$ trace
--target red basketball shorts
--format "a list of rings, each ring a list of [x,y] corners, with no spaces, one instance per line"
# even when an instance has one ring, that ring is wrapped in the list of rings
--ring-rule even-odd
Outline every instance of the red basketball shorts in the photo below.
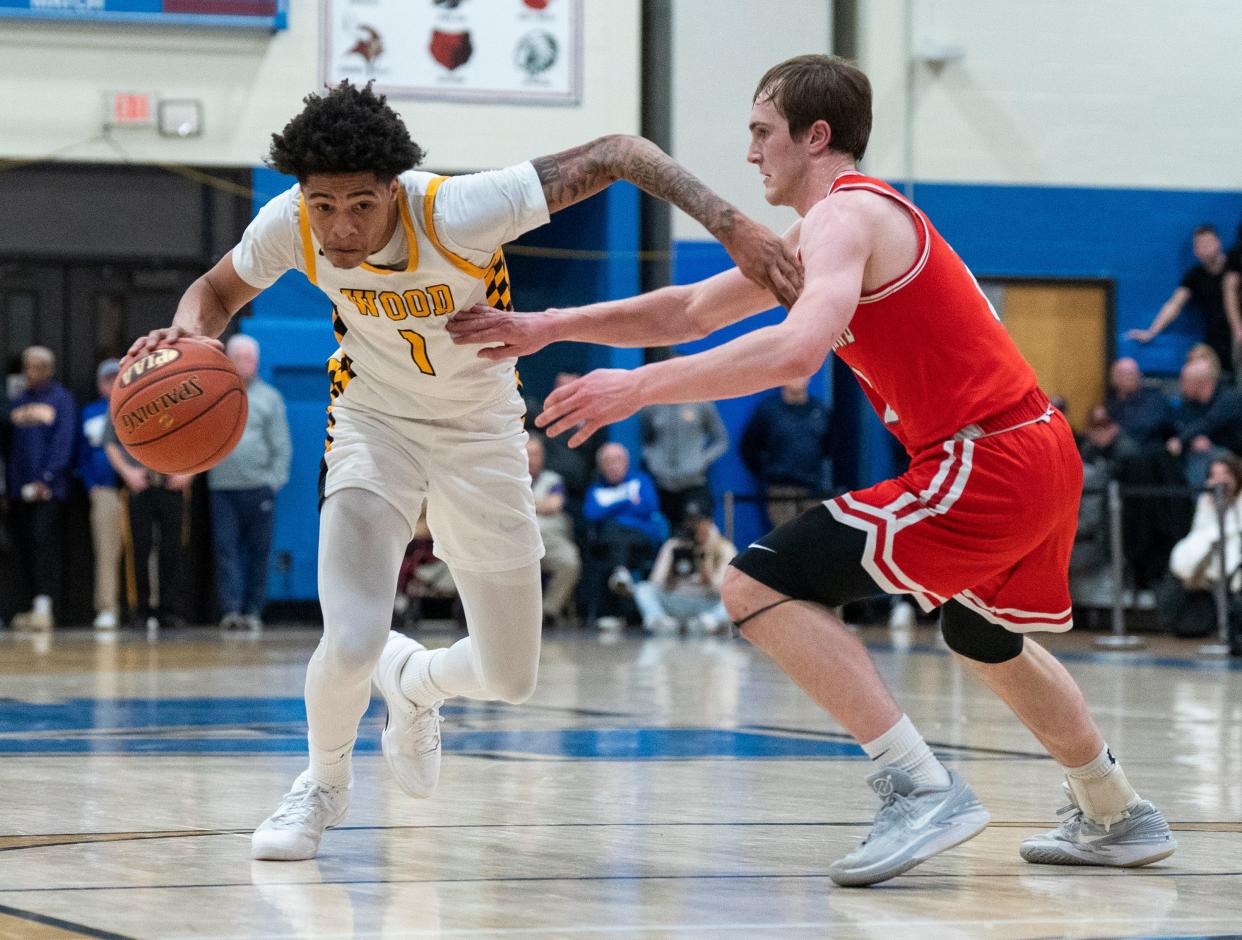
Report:
[[[1070,427],[1055,409],[1047,419],[972,439],[964,433],[916,456],[907,472],[895,479],[837,497],[824,504],[837,521],[866,533],[863,567],[881,588],[893,594],[911,594],[927,612],[953,598],[991,622],[1013,631],[1065,631],[1073,627],[1068,575],[1082,486],[1082,465]]]

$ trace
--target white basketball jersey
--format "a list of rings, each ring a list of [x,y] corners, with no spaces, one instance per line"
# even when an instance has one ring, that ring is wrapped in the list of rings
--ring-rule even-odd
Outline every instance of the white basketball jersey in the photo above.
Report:
[[[508,169],[448,178],[415,170],[398,177],[406,198],[398,201],[399,223],[390,242],[355,269],[338,269],[321,253],[298,185],[271,200],[251,223],[233,254],[233,263],[242,279],[257,287],[267,287],[288,269],[297,268],[329,297],[333,305],[332,324],[339,347],[328,364],[333,402],[406,418],[440,419],[459,416],[512,393],[515,377],[513,361],[490,362],[477,356],[478,346],[455,346],[444,326],[454,312],[481,303],[511,309],[508,273],[500,245],[549,220],[546,202],[535,169],[528,163]]]

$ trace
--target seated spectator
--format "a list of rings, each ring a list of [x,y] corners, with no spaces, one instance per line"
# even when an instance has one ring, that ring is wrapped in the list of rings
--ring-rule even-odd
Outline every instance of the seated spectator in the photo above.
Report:
[[[827,406],[808,395],[809,377],[784,385],[779,392],[762,400],[746,425],[740,444],[740,454],[748,469],[758,480],[768,498],[767,511],[770,524],[776,528],[817,503],[813,496],[825,489],[826,462],[830,441],[831,413]]]
[[[99,364],[96,375],[99,398],[82,408],[78,449],[78,472],[89,494],[91,531],[94,556],[94,629],[103,632],[115,630],[119,622],[119,579],[123,542],[122,505],[117,474],[109,462],[103,446],[106,429],[109,422],[109,399],[119,368],[118,359],[107,359]]]
[[[1111,417],[1138,448],[1148,450],[1162,445],[1174,432],[1173,406],[1159,389],[1144,386],[1142,373],[1136,360],[1127,356],[1115,361],[1110,369],[1107,409]]]
[[[1186,480],[1193,488],[1200,488],[1206,478],[1209,462],[1227,452],[1236,454],[1242,452],[1242,394],[1234,388],[1220,383],[1218,371],[1203,359],[1196,359],[1183,366],[1180,379],[1181,399],[1174,414],[1176,433],[1166,443],[1169,453],[1181,459]]]
[[[259,345],[252,337],[238,333],[229,339],[225,350],[246,385],[249,405],[244,433],[234,450],[221,462],[208,471],[218,607],[222,615],[220,625],[223,630],[247,628],[254,633],[262,629],[262,614],[266,601],[269,558],[274,526],[276,494],[288,483],[292,446],[282,394],[258,377]]]
[[[655,480],[662,512],[671,526],[680,527],[686,504],[693,503],[709,508],[714,502],[708,484],[708,471],[711,465],[728,450],[728,434],[714,402],[650,405],[640,412],[645,466]]]
[[[1219,552],[1221,536],[1220,518],[1214,492],[1205,492],[1198,497],[1190,532],[1173,547],[1169,562],[1170,579],[1163,584],[1158,592],[1160,614],[1165,625],[1181,636],[1206,636],[1215,629],[1216,615],[1211,589],[1222,577]],[[1238,497],[1242,490],[1242,461],[1232,455],[1211,462],[1207,482],[1208,487],[1224,486],[1226,499],[1224,550],[1226,571],[1232,591],[1237,591],[1242,585],[1239,567],[1242,563],[1242,508]]]
[[[1201,361],[1209,365],[1215,373],[1222,374],[1222,365],[1219,355],[1208,343],[1199,342],[1192,345],[1186,354],[1183,364],[1195,361]]]
[[[542,436],[533,434],[528,439],[526,447],[538,522],[545,549],[540,568],[547,578],[543,593],[543,607],[545,622],[556,621],[569,615],[570,603],[581,572],[581,559],[574,537],[572,520],[565,510],[566,492],[563,479],[544,465],[545,448]]]
[[[1128,330],[1126,337],[1144,344],[1151,341],[1177,318],[1188,301],[1193,301],[1202,315],[1204,325],[1203,340],[1216,352],[1219,361],[1231,370],[1234,360],[1235,335],[1242,334],[1242,324],[1231,324],[1224,304],[1223,285],[1227,259],[1215,228],[1210,225],[1200,225],[1193,231],[1193,252],[1199,264],[1185,272],[1179,285],[1162,307],[1148,329]]]
[[[692,633],[714,633],[724,629],[730,621],[721,599],[721,586],[729,563],[736,554],[736,549],[719,531],[705,509],[693,503],[685,506],[685,517],[681,531],[661,545],[649,577],[633,587],[634,598],[642,616],[644,628],[657,633],[675,632],[681,627]]]
[[[1095,599],[1111,593],[1111,571],[1106,567],[1111,558],[1107,503],[1107,487],[1110,480],[1116,478],[1122,462],[1138,457],[1139,449],[1113,418],[1104,404],[1093,406],[1088,413],[1085,432],[1080,448],[1084,466],[1083,493],[1079,510],[1078,525],[1071,557],[1071,581],[1075,598]]]
[[[1091,463],[1102,461],[1108,466],[1109,474],[1119,461],[1138,456],[1138,447],[1130,437],[1114,419],[1105,405],[1099,404],[1092,407],[1088,413],[1083,441],[1080,450],[1084,463]]]
[[[645,472],[630,470],[630,455],[624,446],[616,442],[603,445],[598,453],[599,480],[588,489],[584,503],[584,517],[591,528],[588,545],[587,599],[589,620],[617,616],[616,596],[606,587],[609,576],[633,569],[646,569],[668,533],[667,522],[659,511],[655,484]]]
[[[55,357],[51,351],[42,346],[32,346],[23,351],[21,361],[26,387],[13,401],[9,417],[11,432],[7,465],[7,491],[10,501],[10,524],[25,571],[27,584],[33,599],[31,609],[13,617],[14,629],[37,632],[48,631],[54,627],[53,600],[60,588],[63,507],[69,497],[69,482],[76,431],[76,405],[71,394],[55,380]]]

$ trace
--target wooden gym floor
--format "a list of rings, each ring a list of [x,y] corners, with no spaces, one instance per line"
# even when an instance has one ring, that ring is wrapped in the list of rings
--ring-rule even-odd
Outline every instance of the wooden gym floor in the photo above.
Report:
[[[523,707],[452,703],[445,710],[445,766],[438,795],[420,803],[400,794],[377,751],[383,708],[375,702],[360,733],[351,814],[341,828],[327,832],[317,861],[257,864],[249,859],[249,836],[304,765],[303,668],[318,637],[310,628],[228,638],[210,630],[99,641],[88,633],[61,632],[47,643],[5,634],[0,640],[0,937],[196,938],[507,937],[591,938],[1016,937],[1223,936],[1242,932],[1242,663],[1202,660],[1194,643],[1167,641],[1137,653],[1092,653],[1087,636],[1054,637],[1131,779],[1172,820],[1181,849],[1165,863],[1134,871],[1030,866],[1016,855],[1021,838],[1052,823],[1061,799],[1058,770],[1010,714],[951,662],[927,627],[910,636],[869,629],[863,635],[903,705],[941,756],[968,776],[995,818],[981,837],[871,890],[835,888],[826,869],[864,835],[874,809],[862,754],[759,653],[735,639],[611,639],[577,631],[547,635],[538,693]],[[456,634],[425,637],[430,646],[448,644]]]

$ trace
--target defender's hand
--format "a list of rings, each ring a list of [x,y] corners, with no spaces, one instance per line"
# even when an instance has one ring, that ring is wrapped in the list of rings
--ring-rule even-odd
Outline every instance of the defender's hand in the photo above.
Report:
[[[550,436],[557,436],[571,430],[575,431],[568,441],[570,447],[576,447],[583,443],[600,427],[628,418],[643,406],[636,393],[637,380],[633,371],[613,369],[599,369],[556,389],[546,399],[542,411],[536,420],[536,425],[545,429]]]
[[[446,328],[455,344],[490,344],[476,353],[480,357],[494,361],[528,355],[538,351],[554,339],[548,329],[550,318],[546,313],[518,313],[478,304],[471,308],[456,313],[447,321]]]
[[[803,277],[802,269],[794,251],[777,235],[765,227],[745,217],[741,217],[727,236],[720,240],[739,269],[746,277],[769,290],[786,308],[791,307],[802,289]]]

